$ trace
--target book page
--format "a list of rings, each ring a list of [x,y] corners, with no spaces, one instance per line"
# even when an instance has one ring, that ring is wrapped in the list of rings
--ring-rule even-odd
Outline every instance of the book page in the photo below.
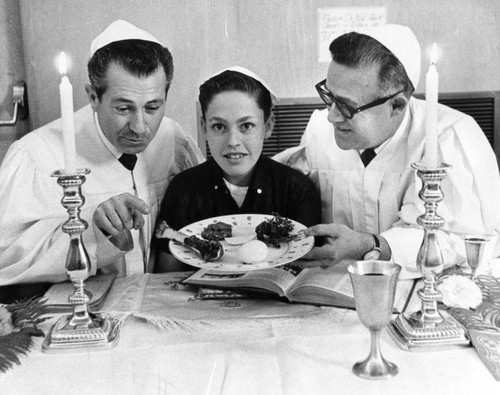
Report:
[[[304,269],[300,276],[290,289],[288,295],[291,301],[324,305],[353,308],[354,306],[353,292],[351,283],[344,264],[340,264],[325,268],[317,267]]]
[[[286,265],[280,267],[262,270],[252,271],[243,273],[227,272],[218,272],[201,269],[182,282],[186,284],[193,284],[217,287],[226,287],[253,288],[266,290],[275,293],[280,296],[284,296],[287,290],[295,280],[298,275],[304,270],[300,268],[292,265]]]
[[[291,293],[296,289],[302,286],[306,285],[310,287],[314,287],[332,290],[337,293],[353,297],[353,292],[350,278],[347,272],[347,264],[343,262],[336,265],[327,267],[326,268],[320,267],[305,269],[303,271],[289,291]]]
[[[326,268],[315,268],[305,269],[289,291],[290,296],[294,301],[332,305],[342,307],[354,307],[354,294],[350,277],[347,271],[347,263],[342,262],[340,264]],[[403,312],[408,303],[414,288],[415,280],[399,280],[397,284],[394,300],[394,306],[395,312]]]

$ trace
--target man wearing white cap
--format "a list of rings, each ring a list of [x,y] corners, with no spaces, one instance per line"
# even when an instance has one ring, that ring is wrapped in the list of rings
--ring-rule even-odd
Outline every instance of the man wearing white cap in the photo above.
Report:
[[[152,269],[149,263],[151,237],[159,207],[169,181],[176,174],[201,162],[203,158],[194,140],[186,135],[178,123],[164,116],[167,94],[173,75],[173,64],[171,54],[155,37],[125,21],[120,20],[114,22],[92,42],[88,70],[90,83],[86,87],[90,104],[75,112],[76,166],[92,170],[83,186],[85,201],[81,216],[91,225],[82,235],[92,263],[92,275],[99,268],[116,270],[123,274],[141,273]],[[3,208],[0,217],[0,285],[30,282],[55,282],[66,280],[65,260],[70,238],[60,229],[68,215],[60,203],[62,190],[51,175],[54,170],[63,168],[64,159],[61,120],[57,120],[34,131],[12,145],[0,169],[0,199]]]
[[[336,263],[344,259],[392,259],[407,269],[402,274],[417,276],[416,259],[424,232],[415,219],[424,212],[423,203],[418,196],[421,183],[410,164],[422,161],[424,153],[425,121],[425,102],[411,96],[418,83],[420,72],[420,46],[412,31],[408,27],[397,25],[385,25],[373,29],[345,34],[335,39],[329,47],[332,57],[326,80],[316,85],[319,95],[327,105],[327,109],[313,113],[299,146],[279,154],[276,159],[299,169],[310,176],[320,188],[323,208],[322,220],[324,224],[310,228],[306,233],[318,236],[327,236],[325,245],[312,250],[308,257]],[[441,105],[438,110],[439,160],[452,166],[442,184],[444,199],[439,205],[438,212],[446,221],[438,237],[446,265],[461,264],[465,260],[462,233],[473,232],[498,234],[500,227],[500,212],[495,206],[500,199],[500,183],[496,158],[483,132],[471,117]]]

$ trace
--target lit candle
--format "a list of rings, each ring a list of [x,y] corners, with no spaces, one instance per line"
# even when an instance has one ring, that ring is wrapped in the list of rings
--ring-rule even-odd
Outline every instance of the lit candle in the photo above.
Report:
[[[73,99],[73,88],[66,74],[67,68],[66,56],[64,52],[61,52],[59,59],[59,71],[61,75],[61,82],[59,86],[61,115],[63,132],[65,171],[69,174],[76,174],[76,154],[75,141],[74,122]]]
[[[426,124],[425,143],[424,166],[429,167],[437,167],[438,163],[438,149],[437,126],[438,87],[439,78],[436,66],[438,51],[437,45],[434,43],[431,50],[430,65],[426,77]]]

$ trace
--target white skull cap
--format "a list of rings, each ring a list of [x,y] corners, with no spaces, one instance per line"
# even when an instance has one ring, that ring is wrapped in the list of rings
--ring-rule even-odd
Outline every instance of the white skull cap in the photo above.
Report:
[[[208,78],[207,81],[210,79],[219,75],[226,71],[231,71],[238,72],[242,74],[246,75],[256,80],[262,84],[269,92],[271,97],[272,104],[275,105],[278,101],[277,97],[276,95],[264,80],[259,76],[253,72],[243,67],[239,66],[232,66],[234,67],[229,67],[219,71]]]
[[[370,28],[356,30],[356,32],[370,36],[382,44],[391,51],[402,64],[407,74],[415,89],[416,89],[420,78],[421,56],[421,49],[417,38],[409,27],[395,24],[388,24]]]
[[[124,40],[142,40],[157,43],[163,46],[163,44],[151,34],[143,30],[124,20],[117,20],[112,23],[100,34],[92,42],[90,50],[92,56],[99,49],[111,43]]]

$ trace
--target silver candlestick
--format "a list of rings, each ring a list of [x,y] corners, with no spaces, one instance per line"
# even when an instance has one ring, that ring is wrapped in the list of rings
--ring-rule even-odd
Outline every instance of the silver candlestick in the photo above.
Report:
[[[408,350],[427,348],[440,348],[444,346],[461,345],[468,345],[469,341],[465,338],[465,329],[451,315],[438,310],[437,304],[442,298],[441,292],[435,287],[436,281],[436,276],[442,272],[444,264],[438,241],[437,232],[444,224],[444,219],[438,215],[436,211],[438,203],[443,200],[444,196],[440,187],[442,181],[446,176],[446,169],[451,166],[443,163],[434,168],[428,168],[416,163],[411,166],[417,170],[417,176],[421,179],[423,184],[419,194],[420,199],[424,201],[425,213],[417,218],[417,223],[424,227],[424,237],[417,258],[417,266],[423,275],[424,287],[416,292],[422,303],[421,310],[410,315],[401,314],[389,324],[389,332],[398,345],[402,348]]]
[[[73,283],[75,290],[73,294],[69,296],[69,300],[73,307],[73,315],[63,316],[58,320],[44,340],[42,350],[46,352],[91,348],[110,348],[118,341],[119,327],[117,322],[107,317],[89,311],[88,305],[91,295],[86,291],[84,282],[90,273],[91,263],[82,239],[82,233],[88,228],[88,223],[80,217],[80,210],[86,200],[81,191],[81,186],[86,180],[85,175],[90,173],[90,169],[78,169],[77,174],[67,174],[61,170],[56,171],[51,175],[57,178],[57,182],[63,189],[64,193],[61,203],[67,210],[69,218],[62,226],[62,231],[70,235],[70,244],[66,260],[66,271],[69,278]]]

